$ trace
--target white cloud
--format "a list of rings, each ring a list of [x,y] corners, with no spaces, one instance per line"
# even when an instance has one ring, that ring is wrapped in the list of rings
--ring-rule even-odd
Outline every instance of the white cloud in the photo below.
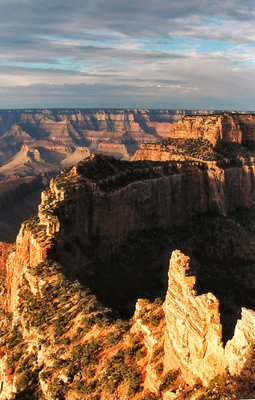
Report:
[[[83,102],[88,92],[91,106],[112,105],[121,106],[141,103],[159,107],[168,104],[177,107],[195,108],[199,107],[227,108],[228,103],[239,108],[253,108],[252,88],[255,82],[254,57],[255,38],[254,33],[254,0],[245,0],[241,3],[236,0],[215,1],[203,0],[194,0],[190,3],[186,0],[152,0],[124,0],[75,0],[71,2],[66,0],[0,0],[1,5],[0,26],[0,86],[3,94],[0,99],[0,107],[25,106],[42,106],[50,104],[57,106],[64,101],[72,103]]]

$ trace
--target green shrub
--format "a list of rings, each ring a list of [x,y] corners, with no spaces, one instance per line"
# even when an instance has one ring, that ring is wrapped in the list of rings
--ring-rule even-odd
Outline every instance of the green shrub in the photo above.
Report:
[[[172,371],[167,372],[163,378],[159,388],[161,392],[162,392],[168,389],[171,384],[176,380],[179,374],[178,371],[174,370],[170,370]]]
[[[17,378],[16,386],[18,392],[22,390],[26,389],[30,386],[31,386],[35,385],[38,381],[38,372],[40,372],[36,369],[34,370],[31,369],[29,369],[25,371]]]
[[[107,334],[106,337],[107,340],[110,345],[114,345],[118,343],[120,338],[119,339],[119,335],[112,332],[111,332]]]
[[[86,395],[90,394],[94,392],[97,386],[97,385],[96,381],[91,382],[89,383],[82,381],[78,381],[75,386],[75,391],[78,393]]]
[[[87,377],[90,379],[94,378],[95,374],[95,370],[93,369],[91,369],[87,371]]]
[[[162,358],[164,353],[164,349],[163,346],[161,346],[157,348],[153,353],[153,359],[155,363],[161,359],[159,358]]]
[[[66,385],[63,381],[56,378],[55,378],[50,382],[49,387],[49,388],[51,395],[55,398],[59,400],[63,400],[65,399],[65,395],[68,389]]]
[[[129,372],[128,377],[128,381],[129,385],[128,394],[129,396],[133,396],[138,392],[141,390],[141,372],[134,368]]]
[[[163,300],[159,297],[157,298],[155,298],[154,303],[156,305],[162,305],[163,304]]]
[[[9,349],[13,349],[15,346],[20,345],[20,344],[23,340],[23,338],[18,325],[15,325],[12,330],[10,336],[8,337],[6,343],[7,341],[8,347]]]
[[[155,369],[156,371],[156,373],[158,377],[162,374],[163,370],[163,363],[161,362],[159,363],[158,363]]]

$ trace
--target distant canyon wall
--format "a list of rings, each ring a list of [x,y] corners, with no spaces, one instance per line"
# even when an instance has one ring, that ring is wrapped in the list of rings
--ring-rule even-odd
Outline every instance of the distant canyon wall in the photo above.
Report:
[[[255,115],[251,114],[236,114],[224,113],[220,115],[200,116],[184,116],[178,122],[174,123],[169,126],[168,133],[164,138],[181,139],[185,139],[202,140],[210,142],[214,147],[226,143],[236,143],[254,149],[255,143]],[[135,160],[140,160],[145,159],[155,161],[167,161],[173,159],[173,155],[172,152],[156,143],[142,143],[132,159]],[[180,153],[176,158],[180,158]]]
[[[254,134],[255,118],[254,114],[241,114],[223,113],[213,115],[214,111],[204,110],[156,110],[134,109],[99,109],[63,110],[20,110],[0,111],[0,161],[5,162],[7,157],[18,151],[22,145],[36,146],[56,151],[56,146],[65,148],[65,152],[68,148],[80,146],[87,146],[92,153],[99,152],[126,159],[133,155],[141,144],[158,142],[167,137],[208,138],[214,144],[219,140],[254,141]]]

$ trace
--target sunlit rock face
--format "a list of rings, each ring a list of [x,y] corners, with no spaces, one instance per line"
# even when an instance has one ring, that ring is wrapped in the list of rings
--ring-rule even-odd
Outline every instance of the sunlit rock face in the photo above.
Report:
[[[243,139],[243,133],[241,129],[240,124],[239,117],[236,115],[226,114],[221,115],[213,116],[187,116],[177,123],[172,125],[170,131],[170,137],[178,138],[183,137],[197,139],[206,139],[210,141],[214,146],[220,141],[227,142],[233,142],[242,143]]]
[[[233,338],[229,340],[224,349],[222,341],[222,328],[220,320],[219,302],[215,296],[211,293],[198,295],[195,289],[196,277],[190,274],[190,259],[178,250],[172,253],[169,270],[169,278],[168,289],[165,302],[163,306],[166,320],[166,332],[164,365],[167,370],[181,370],[185,381],[192,383],[201,382],[206,385],[215,377],[222,374],[228,369],[231,374],[239,374],[244,367],[251,354],[251,348],[255,341],[255,313],[254,311],[243,308],[241,318],[237,323]]]
[[[154,229],[168,229],[177,224],[185,223],[193,216],[209,212],[224,215],[239,208],[249,208],[254,207],[255,198],[254,171],[254,166],[247,166],[222,169],[215,166],[195,164],[157,164],[145,162],[132,163],[116,160],[103,156],[94,156],[72,168],[51,182],[49,189],[43,192],[38,217],[38,224],[45,229],[47,241],[39,241],[31,238],[25,226],[21,228],[17,244],[20,249],[16,254],[18,271],[26,263],[42,261],[42,254],[46,254],[44,249],[45,243],[54,238],[55,245],[54,250],[55,254],[71,273],[86,277],[94,275],[93,266],[96,260],[105,261],[132,233]],[[15,290],[16,285],[9,285],[11,290]],[[30,254],[33,248],[38,256]]]
[[[240,373],[251,356],[252,350],[254,346],[255,342],[255,314],[254,310],[250,310],[242,307],[242,311],[241,318],[237,322],[233,338],[227,342],[225,349],[225,355],[227,362],[228,367],[231,374],[238,374]]]
[[[185,376],[185,378],[193,383],[200,379],[203,383],[207,383],[215,376],[223,372],[225,368],[223,355],[224,353],[221,337],[221,329],[219,307],[219,303],[215,296],[211,293],[200,295],[196,295],[195,287],[196,276],[188,276],[190,259],[179,251],[174,251],[171,257],[169,272],[169,280],[168,289],[164,306],[166,318],[166,329],[167,331],[165,345],[165,367],[167,370],[180,368]]]
[[[191,152],[185,152],[179,147],[175,147],[179,144],[183,147],[187,146],[187,141],[197,141],[208,142],[212,147],[217,149],[218,146],[226,144],[237,144],[254,148],[255,138],[255,116],[252,114],[241,114],[223,113],[219,115],[203,115],[195,116],[189,115],[183,117],[177,122],[169,125],[167,134],[163,137],[167,140],[164,145],[156,143],[151,143],[141,144],[138,150],[135,154],[132,159],[136,160],[143,159],[158,161],[165,161],[179,159],[196,159],[206,157],[207,160],[214,160],[215,154],[200,153],[199,155]]]

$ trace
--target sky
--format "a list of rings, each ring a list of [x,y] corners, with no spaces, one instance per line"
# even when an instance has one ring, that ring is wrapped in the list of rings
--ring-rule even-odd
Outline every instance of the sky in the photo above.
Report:
[[[0,0],[0,108],[86,107],[118,107],[141,108],[255,110],[255,0],[249,0],[129,0]]]

